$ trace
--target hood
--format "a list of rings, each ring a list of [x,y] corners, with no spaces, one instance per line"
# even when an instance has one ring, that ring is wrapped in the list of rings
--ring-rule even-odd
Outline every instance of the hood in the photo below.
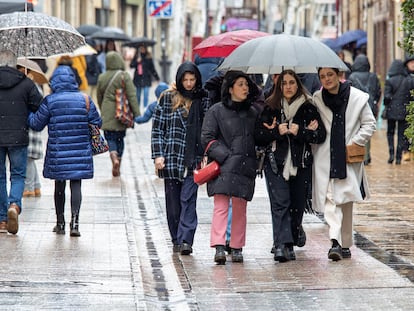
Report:
[[[65,65],[59,65],[54,71],[50,79],[50,86],[53,92],[72,91],[78,90],[78,84],[76,80],[75,74],[71,66]]]
[[[414,60],[414,55],[408,55],[405,60],[404,62],[404,66],[406,66],[408,62]]]
[[[225,58],[217,57],[207,57],[205,58],[201,57],[197,54],[195,58],[194,62],[196,65],[205,64],[216,64],[217,66],[221,64],[221,63],[224,59]]]
[[[352,72],[369,72],[370,70],[370,64],[367,56],[362,54],[361,54],[356,57],[352,66]]]
[[[397,59],[392,62],[389,69],[387,73],[388,77],[390,77],[398,75],[407,75],[407,71],[405,70],[405,66],[402,60]]]
[[[249,86],[249,94],[247,98],[247,101],[254,101],[258,95],[259,94],[259,90],[257,85],[252,81],[248,75],[240,71],[228,71],[224,76],[221,89],[221,99],[224,103],[225,102],[232,97],[231,96],[229,92],[229,88],[234,84],[237,79],[237,78],[242,77],[246,78]]]
[[[160,82],[156,88],[155,91],[156,98],[158,99],[163,91],[167,90],[169,86],[164,82]]]
[[[200,72],[196,65],[192,62],[188,61],[186,61],[179,66],[177,70],[176,79],[176,87],[178,91],[182,94],[183,94],[187,93],[181,82],[183,77],[186,72],[189,72],[196,75],[196,82],[195,89],[201,89],[202,87],[202,81]]]
[[[0,67],[0,89],[8,89],[18,84],[24,79],[25,79],[25,75],[21,72],[15,68],[4,66],[5,67]]]
[[[124,71],[125,69],[125,65],[124,61],[122,57],[118,52],[113,51],[106,53],[106,70],[120,70]]]

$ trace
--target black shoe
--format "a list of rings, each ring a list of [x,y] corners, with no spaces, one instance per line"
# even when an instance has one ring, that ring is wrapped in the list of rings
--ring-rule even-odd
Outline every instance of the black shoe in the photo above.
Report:
[[[224,265],[226,261],[225,245],[216,245],[216,253],[214,259],[215,262],[220,265]]]
[[[296,260],[296,257],[293,246],[289,246],[288,249],[288,259],[291,260]]]
[[[53,228],[53,232],[55,232],[57,234],[64,235],[65,233],[65,223],[57,223],[55,227]]]
[[[342,248],[342,256],[344,259],[351,258],[351,252],[349,248]]]
[[[75,215],[72,215],[70,226],[70,236],[75,237],[80,237],[81,235],[79,231],[79,215],[77,214],[73,214]]]
[[[396,160],[395,164],[398,165],[402,164],[401,163],[401,159],[396,159]]]
[[[173,252],[175,253],[179,253],[181,249],[181,246],[178,244],[174,244],[173,247]]]
[[[334,261],[338,261],[343,259],[342,250],[341,246],[339,245],[335,245],[337,246],[332,246],[328,253],[328,258]]]
[[[298,236],[296,245],[299,247],[301,247],[305,246],[306,242],[306,234],[304,230],[302,225],[300,225],[299,228],[298,232]]]
[[[391,155],[388,160],[388,162],[387,160],[388,164],[392,164],[394,160],[394,156],[392,155]]]
[[[232,254],[231,253],[230,241],[226,241],[225,250],[228,254]]]
[[[288,249],[283,245],[282,245],[275,247],[274,259],[275,261],[284,262],[288,261],[289,259]]]
[[[241,248],[239,249],[231,249],[231,252],[232,262],[241,262],[239,263],[243,262],[243,257],[242,250]]]
[[[183,242],[180,248],[180,251],[181,255],[190,255],[193,251],[191,245],[185,242]]]
[[[275,249],[276,249],[275,245],[273,245],[270,252],[273,254],[275,253]]]

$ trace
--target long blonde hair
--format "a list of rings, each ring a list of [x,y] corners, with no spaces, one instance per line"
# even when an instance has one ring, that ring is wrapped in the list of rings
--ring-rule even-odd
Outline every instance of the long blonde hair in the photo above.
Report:
[[[180,108],[184,108],[185,110],[185,116],[187,116],[192,104],[192,100],[181,95],[177,90],[175,82],[172,82],[169,91],[171,91],[172,110],[174,111]]]

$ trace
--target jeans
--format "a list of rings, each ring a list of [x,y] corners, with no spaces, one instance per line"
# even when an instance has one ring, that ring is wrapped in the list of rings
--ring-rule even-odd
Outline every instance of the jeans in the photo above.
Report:
[[[108,143],[110,153],[112,151],[116,151],[117,153],[119,158],[121,158],[123,154],[124,148],[124,138],[126,134],[126,131],[104,131],[104,136]]]
[[[41,187],[40,181],[35,161],[37,161],[35,159],[31,158],[27,158],[27,168],[26,173],[25,186],[24,190],[30,191],[34,191],[36,189],[40,189]]]
[[[7,221],[7,214],[8,206],[12,203],[16,203],[22,212],[22,198],[26,174],[27,158],[27,146],[17,146],[15,147],[0,147],[0,221]],[[9,195],[7,190],[6,169],[6,156],[7,154],[10,164],[10,190]]]
[[[144,87],[136,87],[136,93],[138,104],[138,106],[140,106],[140,102],[141,96],[142,90],[143,92],[143,99],[144,107],[145,109],[148,105],[149,97],[149,93],[150,87],[146,86],[142,86]]]

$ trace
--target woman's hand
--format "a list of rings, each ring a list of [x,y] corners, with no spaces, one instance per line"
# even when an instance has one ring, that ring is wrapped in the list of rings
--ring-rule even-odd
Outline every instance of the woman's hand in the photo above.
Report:
[[[283,123],[279,124],[279,127],[278,127],[280,135],[284,135],[289,134],[289,132],[288,123]]]
[[[291,134],[295,136],[297,135],[299,129],[299,125],[294,123],[292,123],[289,128],[288,130],[289,134]]]
[[[273,120],[272,124],[270,125],[264,122],[263,125],[266,128],[270,130],[274,129],[276,127],[277,123],[276,117],[274,117]]]
[[[165,166],[165,158],[163,157],[157,157],[157,159],[156,157],[154,161],[155,167],[155,169],[158,170],[163,169]]]
[[[318,121],[315,119],[316,120],[312,120],[306,128],[306,129],[314,131],[318,128]]]

